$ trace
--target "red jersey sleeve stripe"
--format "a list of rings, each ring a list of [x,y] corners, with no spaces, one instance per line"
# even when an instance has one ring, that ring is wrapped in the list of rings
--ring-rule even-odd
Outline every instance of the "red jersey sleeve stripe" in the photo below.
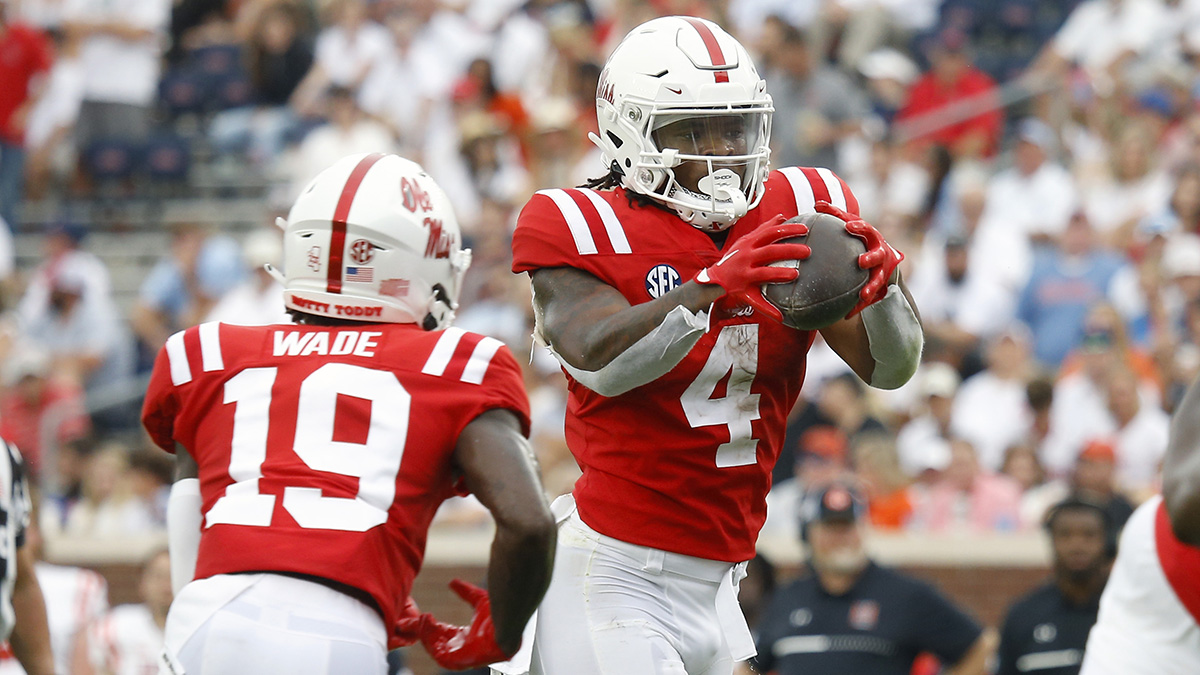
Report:
[[[165,346],[169,364],[172,384],[178,386],[190,382],[192,378],[191,371],[184,343],[184,332],[180,331],[174,334],[167,339]]]
[[[551,198],[558,207],[573,237],[579,255],[597,254],[598,250],[587,222],[579,206],[565,190],[559,189],[546,189],[537,193]]]
[[[591,203],[599,215],[611,245],[616,254],[628,254],[632,252],[624,230],[612,206],[593,190],[587,189],[577,189],[572,192],[582,193]]]
[[[815,172],[824,185],[826,192],[829,196],[828,201],[833,205],[844,210],[847,208],[847,202],[841,181],[829,168],[816,168]]]
[[[792,189],[796,204],[796,215],[804,214],[813,212],[816,200],[813,194],[812,187],[807,177],[796,167],[786,167],[779,171],[787,180]]]
[[[199,333],[202,361],[202,370],[206,372],[219,371],[224,369],[220,340],[219,322],[207,322],[199,325]]]
[[[484,337],[475,347],[468,361],[463,370],[461,381],[473,384],[482,384],[487,369],[493,357],[502,345],[499,340],[489,337]]]
[[[809,167],[802,167],[800,170],[807,180],[810,186],[815,200],[830,202],[831,198],[829,188],[816,169]]]
[[[439,376],[443,375],[465,331],[459,328],[451,327],[444,331],[427,360],[421,372],[428,375]]]

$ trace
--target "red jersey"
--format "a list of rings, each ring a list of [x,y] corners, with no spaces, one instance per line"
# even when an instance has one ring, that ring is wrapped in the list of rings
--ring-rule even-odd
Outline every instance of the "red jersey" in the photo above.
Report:
[[[461,430],[480,414],[495,407],[514,411],[528,434],[529,412],[521,372],[511,352],[495,339],[457,329],[428,332],[408,323],[326,327],[297,325],[237,326],[212,322],[172,335],[157,357],[143,409],[142,421],[156,444],[171,452],[179,442],[197,461],[204,519],[195,578],[245,571],[291,572],[321,577],[365,591],[375,600],[388,627],[393,625],[422,563],[428,527],[441,501],[457,491],[452,455]]]
[[[29,84],[34,77],[49,70],[53,61],[53,53],[49,39],[41,32],[33,27],[18,23],[12,23],[0,29],[0,82],[5,83],[0,89],[0,140],[19,146],[23,144],[24,132],[13,127],[12,118],[17,109],[29,99]]]
[[[707,332],[672,372],[617,397],[602,397],[569,377],[566,440],[583,472],[573,491],[581,518],[596,531],[632,543],[710,559],[734,562],[751,559],[766,512],[765,498],[784,436],[786,418],[799,394],[812,333],[790,329],[743,306],[732,307],[716,303]],[[514,273],[564,265],[586,271],[618,290],[632,305],[647,302],[680,285],[724,255],[736,240],[778,214],[790,217],[813,211],[815,200],[824,199],[857,214],[859,204],[843,181],[827,169],[788,168],[770,173],[761,203],[733,225],[721,249],[703,232],[664,209],[629,205],[625,190],[599,191],[580,189],[540,191],[523,207],[513,239]]]

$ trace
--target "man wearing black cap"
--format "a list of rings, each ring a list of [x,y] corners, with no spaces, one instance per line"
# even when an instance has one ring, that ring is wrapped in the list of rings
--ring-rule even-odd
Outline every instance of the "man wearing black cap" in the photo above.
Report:
[[[815,492],[802,504],[802,537],[808,545],[810,573],[776,592],[757,631],[757,670],[787,675],[822,673],[854,673],[858,675],[908,675],[919,653],[930,652],[939,658],[951,675],[984,674],[991,641],[979,625],[930,586],[873,563],[864,550],[860,521],[865,506],[856,491],[844,484],[834,484]]]
[[[1109,514],[1101,504],[1070,496],[1051,509],[1045,521],[1045,528],[1051,538],[1054,576],[1053,580],[1017,601],[1010,609],[1002,627],[996,675],[1016,675],[1033,672],[1043,675],[1075,675],[1079,672],[1089,631],[1096,621],[1101,593],[1107,580],[1116,551],[1116,532]]]

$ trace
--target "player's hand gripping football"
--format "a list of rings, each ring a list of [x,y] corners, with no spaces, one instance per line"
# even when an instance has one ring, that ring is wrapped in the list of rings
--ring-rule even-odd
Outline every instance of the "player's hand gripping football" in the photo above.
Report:
[[[896,268],[904,258],[903,254],[889,245],[875,228],[860,217],[852,214],[825,201],[817,201],[815,207],[817,212],[837,217],[846,223],[845,227],[847,232],[863,241],[867,250],[858,257],[859,267],[869,271],[869,277],[859,293],[860,300],[845,318],[851,318],[886,295],[889,282]]]
[[[780,310],[768,302],[762,295],[762,285],[768,283],[781,283],[795,280],[799,272],[793,267],[771,267],[771,263],[789,260],[803,260],[812,253],[809,245],[793,243],[776,243],[783,239],[808,235],[808,226],[802,223],[784,223],[784,216],[779,215],[736,241],[731,248],[718,262],[700,271],[694,279],[701,284],[715,284],[721,286],[728,297],[746,304],[780,322],[784,319]]]
[[[475,608],[475,613],[469,626],[457,626],[438,621],[429,613],[417,614],[416,606],[411,600],[396,625],[394,633],[395,643],[401,646],[420,641],[427,651],[442,668],[453,670],[464,670],[484,667],[492,663],[506,660],[513,655],[506,652],[497,644],[491,615],[490,602],[487,591],[455,578],[449,585],[456,594]]]

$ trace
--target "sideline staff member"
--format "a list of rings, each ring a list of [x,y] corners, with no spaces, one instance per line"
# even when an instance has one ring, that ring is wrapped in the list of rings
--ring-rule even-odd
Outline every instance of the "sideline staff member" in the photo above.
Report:
[[[1089,632],[1097,619],[1100,597],[1106,583],[1116,551],[1115,535],[1109,514],[1100,504],[1072,497],[1056,505],[1045,520],[1052,544],[1054,579],[1017,601],[1010,609],[1001,630],[997,675],[1016,675],[1033,672],[1039,675],[1076,675],[1079,671]]]
[[[759,672],[773,671],[779,675],[808,675],[814,673],[854,673],[864,675],[908,675],[918,654],[929,651],[950,667],[946,672],[951,675],[983,675],[991,642],[979,625],[929,585],[877,565],[868,558],[863,545],[860,521],[864,508],[861,498],[846,485],[834,484],[814,494],[801,505],[802,538],[808,543],[810,573],[776,592],[758,629],[757,665]]]

